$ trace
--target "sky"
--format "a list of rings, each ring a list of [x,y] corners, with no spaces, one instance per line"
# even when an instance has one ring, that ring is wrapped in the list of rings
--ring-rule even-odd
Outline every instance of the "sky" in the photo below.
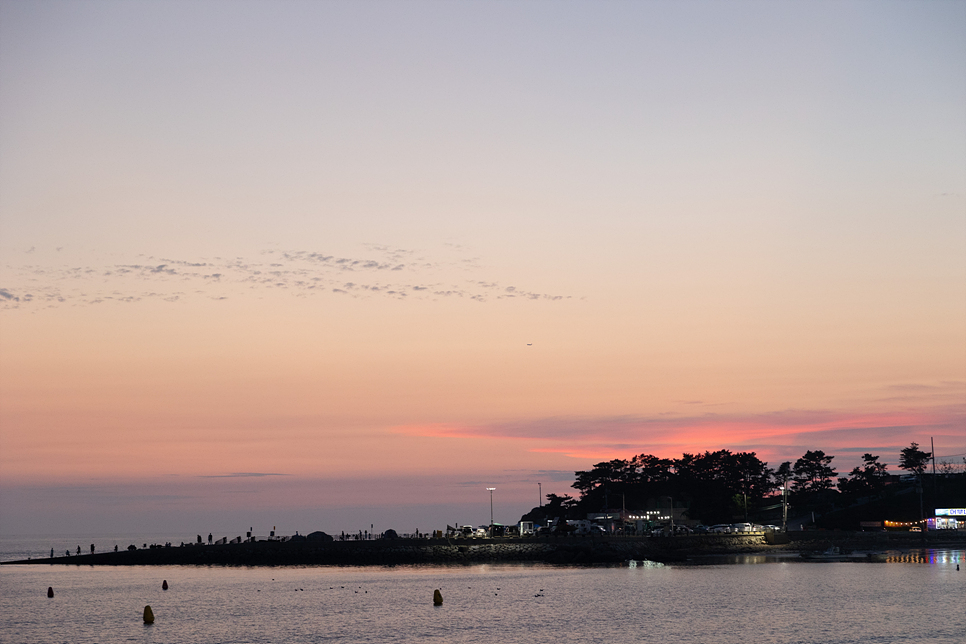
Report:
[[[953,463],[966,455],[966,10],[964,2],[222,2],[0,1],[0,534],[164,531],[298,531],[426,530],[489,522],[491,486],[496,522],[515,522],[547,493],[570,494],[574,473],[601,461],[647,453],[669,458],[706,450],[752,451],[773,466],[820,448],[844,475],[869,451],[897,470],[899,450],[914,441]]]

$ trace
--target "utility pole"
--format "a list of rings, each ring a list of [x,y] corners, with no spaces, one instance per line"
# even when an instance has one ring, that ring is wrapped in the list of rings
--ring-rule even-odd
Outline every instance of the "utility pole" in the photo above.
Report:
[[[917,486],[919,495],[920,505],[920,527],[924,528],[926,527],[924,519],[923,498],[923,487],[922,474],[918,472],[918,484]],[[923,530],[923,539],[925,539],[925,530]]]
[[[538,482],[538,507],[542,507],[542,498],[543,500],[542,491],[542,483]]]
[[[490,494],[490,510],[491,508],[490,526],[491,534],[492,532],[492,527],[494,523],[493,504],[493,491],[497,488],[491,487],[487,488]]]

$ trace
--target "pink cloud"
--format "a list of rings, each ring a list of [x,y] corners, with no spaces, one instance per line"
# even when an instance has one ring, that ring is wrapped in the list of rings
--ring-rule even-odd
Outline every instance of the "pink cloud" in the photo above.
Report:
[[[411,425],[395,428],[400,433],[424,437],[510,440],[527,443],[528,452],[557,453],[580,459],[608,459],[649,452],[664,457],[723,448],[742,451],[755,451],[762,458],[776,465],[783,460],[794,460],[808,449],[821,449],[827,453],[841,455],[837,463],[841,469],[858,461],[863,452],[884,453],[886,461],[913,440],[928,446],[930,437],[935,438],[939,455],[966,452],[966,440],[962,428],[966,422],[966,405],[954,405],[927,410],[870,412],[848,412],[825,410],[788,410],[758,414],[706,414],[695,416],[560,417],[486,424],[445,424]]]

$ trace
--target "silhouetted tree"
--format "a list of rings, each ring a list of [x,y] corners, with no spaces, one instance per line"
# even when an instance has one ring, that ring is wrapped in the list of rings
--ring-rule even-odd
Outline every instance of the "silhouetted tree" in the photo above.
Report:
[[[547,503],[544,507],[551,511],[569,510],[573,508],[576,502],[574,498],[569,495],[559,495],[551,493],[546,495]]]
[[[815,505],[830,501],[827,493],[833,489],[833,483],[837,473],[830,465],[834,456],[827,456],[822,450],[807,451],[801,458],[797,459],[792,469],[794,485],[793,501],[798,505]]]
[[[576,500],[569,495],[558,495],[550,493],[546,495],[548,502],[543,508],[545,516],[550,520],[557,518],[563,520],[569,518],[577,504]]]
[[[676,463],[671,459],[662,459],[652,455],[641,454],[632,458],[631,465],[634,469],[634,482],[642,484],[660,484],[667,483],[672,476],[672,469]]]
[[[853,469],[848,478],[840,478],[838,487],[844,493],[857,496],[880,495],[888,480],[887,465],[878,462],[880,457],[867,453],[862,456],[864,464]]]
[[[634,507],[644,504],[648,498],[671,493],[670,482],[673,478],[672,469],[674,461],[667,459],[661,459],[651,455],[639,455],[630,460],[616,459],[595,464],[592,470],[575,472],[576,481],[571,486],[580,492],[580,507],[588,511],[598,511],[623,505]]]
[[[916,474],[920,479],[932,454],[919,450],[919,444],[913,441],[910,446],[901,450],[899,467]]]
[[[635,477],[635,471],[630,461],[619,459],[595,464],[591,471],[576,471],[576,481],[571,485],[581,493],[581,502],[584,506],[595,510],[604,509],[609,502],[608,496],[609,492],[619,495],[628,491],[629,485]]]
[[[553,519],[565,520],[572,517],[577,501],[569,495],[559,495],[550,493],[546,495],[547,503],[541,506],[533,508],[521,517],[520,521],[532,521],[542,527],[549,526]]]
[[[572,486],[583,494],[585,494],[598,487],[605,484],[614,484],[627,482],[631,478],[632,470],[629,460],[615,459],[610,461],[595,464],[591,471],[576,471],[576,479]]]
[[[689,515],[707,522],[721,522],[730,521],[736,509],[740,515],[746,515],[748,510],[758,505],[771,488],[771,472],[764,463],[758,459],[754,452],[731,453],[728,449],[696,455],[686,453],[674,462],[678,495],[688,501],[690,506]]]
[[[776,489],[784,489],[789,481],[792,477],[792,463],[789,461],[784,461],[773,473],[773,478]]]
[[[918,443],[912,442],[910,446],[901,450],[899,467],[915,474],[917,481],[916,489],[919,495],[920,509],[920,521],[924,520],[925,516],[923,505],[923,488],[922,477],[931,454],[918,449]]]

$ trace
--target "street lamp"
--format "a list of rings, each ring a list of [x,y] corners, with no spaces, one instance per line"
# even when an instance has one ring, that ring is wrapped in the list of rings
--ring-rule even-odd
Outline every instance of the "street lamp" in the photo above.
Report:
[[[492,527],[494,523],[493,512],[493,491],[497,488],[493,487],[486,488],[490,493],[491,518],[490,523],[491,531],[492,533]]]

